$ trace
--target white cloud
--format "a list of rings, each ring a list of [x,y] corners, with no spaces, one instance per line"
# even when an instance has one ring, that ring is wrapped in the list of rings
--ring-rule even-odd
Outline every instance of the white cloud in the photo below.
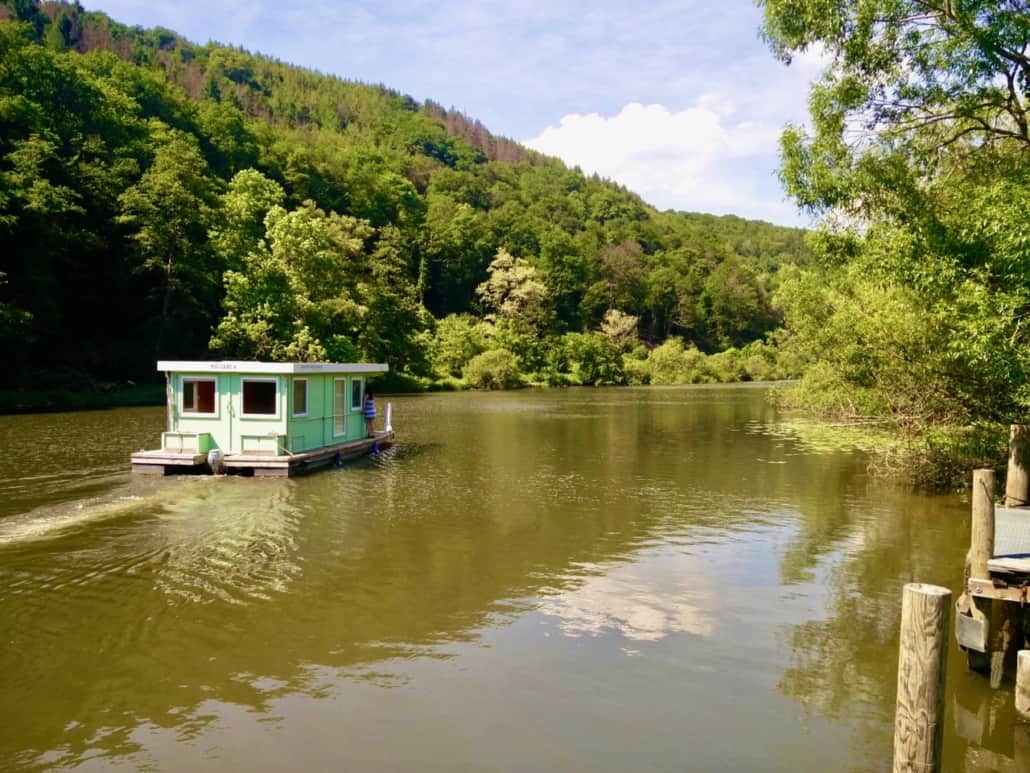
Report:
[[[686,109],[674,111],[660,104],[629,103],[613,116],[571,114],[563,117],[557,127],[550,126],[524,144],[539,151],[627,186],[656,207],[718,213],[732,213],[784,223],[799,223],[794,207],[784,200],[775,176],[781,127],[770,122],[740,119],[734,101],[718,94],[704,94]]]
[[[792,58],[791,66],[796,68],[811,80],[815,79],[820,76],[823,72],[833,61],[833,57],[822,42],[817,42],[808,46],[805,50],[798,53]]]

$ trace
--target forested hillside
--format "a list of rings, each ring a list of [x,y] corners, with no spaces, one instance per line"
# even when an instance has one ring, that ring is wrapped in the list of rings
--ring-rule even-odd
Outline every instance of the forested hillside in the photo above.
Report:
[[[804,261],[804,232],[738,218],[656,211],[629,191],[491,134],[481,124],[431,102],[422,104],[385,87],[355,83],[215,44],[195,45],[167,30],[130,28],[74,4],[9,0],[0,7],[0,340],[11,367],[0,376],[8,386],[72,377],[115,379],[149,377],[157,358],[363,359],[386,362],[419,382],[460,377],[479,385],[516,383],[525,378],[562,383],[609,383],[771,377],[790,371],[762,341],[781,321],[771,298],[782,266]],[[704,370],[704,355],[730,350]]]

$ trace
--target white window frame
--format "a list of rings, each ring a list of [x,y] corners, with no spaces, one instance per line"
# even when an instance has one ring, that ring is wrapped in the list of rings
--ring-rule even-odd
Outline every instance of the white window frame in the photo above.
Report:
[[[279,389],[279,378],[245,377],[240,378],[240,414],[241,418],[270,420],[277,420],[281,417],[282,409],[282,401]],[[260,413],[246,413],[244,409],[245,404],[244,395],[245,384],[249,382],[258,382],[271,383],[275,385],[275,403],[276,409],[274,414]]]
[[[350,391],[351,401],[350,409],[353,411],[360,411],[363,409],[363,405],[365,392],[364,383],[363,384],[364,378],[351,378],[351,387]],[[354,403],[354,385],[357,384],[359,388],[358,395],[358,401]]]
[[[186,417],[218,418],[219,414],[220,405],[218,383],[217,377],[194,376],[180,376],[179,403],[180,415]],[[214,410],[210,412],[203,412],[192,410],[187,410],[185,406],[185,396],[187,383],[195,383],[198,382],[214,382]]]
[[[307,417],[309,414],[308,404],[310,395],[309,382],[308,378],[296,378],[292,380],[291,387],[292,417]],[[305,405],[303,413],[296,410],[296,386],[301,383],[304,383],[304,399]]]
[[[332,428],[334,438],[346,435],[347,423],[347,378],[334,378],[333,383],[332,406],[332,419],[333,423]],[[343,391],[344,400],[342,406],[337,406],[337,385],[342,382],[344,384]],[[337,431],[337,417],[339,417],[342,427],[341,431]],[[341,412],[337,413],[337,407],[341,408]]]

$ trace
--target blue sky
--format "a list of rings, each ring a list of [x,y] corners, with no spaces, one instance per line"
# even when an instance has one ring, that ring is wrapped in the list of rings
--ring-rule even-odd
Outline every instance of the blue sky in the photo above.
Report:
[[[428,98],[479,119],[492,131],[624,184],[656,207],[755,217],[791,226],[807,222],[786,199],[776,176],[778,135],[788,122],[804,122],[808,83],[818,75],[822,63],[819,55],[800,56],[789,68],[776,61],[758,36],[760,12],[750,0],[655,0],[645,3],[611,0],[511,0],[372,2],[230,0],[218,4],[193,0],[85,0],[87,8],[104,11],[122,23],[168,27],[199,43],[216,40],[353,80],[383,84],[421,100]]]

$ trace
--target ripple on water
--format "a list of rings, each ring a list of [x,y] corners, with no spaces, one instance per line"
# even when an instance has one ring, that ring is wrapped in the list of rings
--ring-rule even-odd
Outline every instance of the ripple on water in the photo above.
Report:
[[[263,481],[223,479],[222,485],[197,497],[184,497],[166,506],[159,519],[165,542],[161,568],[155,579],[156,586],[165,593],[196,603],[222,602],[237,604],[269,599],[273,594],[285,592],[291,582],[302,570],[296,554],[295,535],[301,515],[291,502],[289,481],[272,481],[265,487]]]

